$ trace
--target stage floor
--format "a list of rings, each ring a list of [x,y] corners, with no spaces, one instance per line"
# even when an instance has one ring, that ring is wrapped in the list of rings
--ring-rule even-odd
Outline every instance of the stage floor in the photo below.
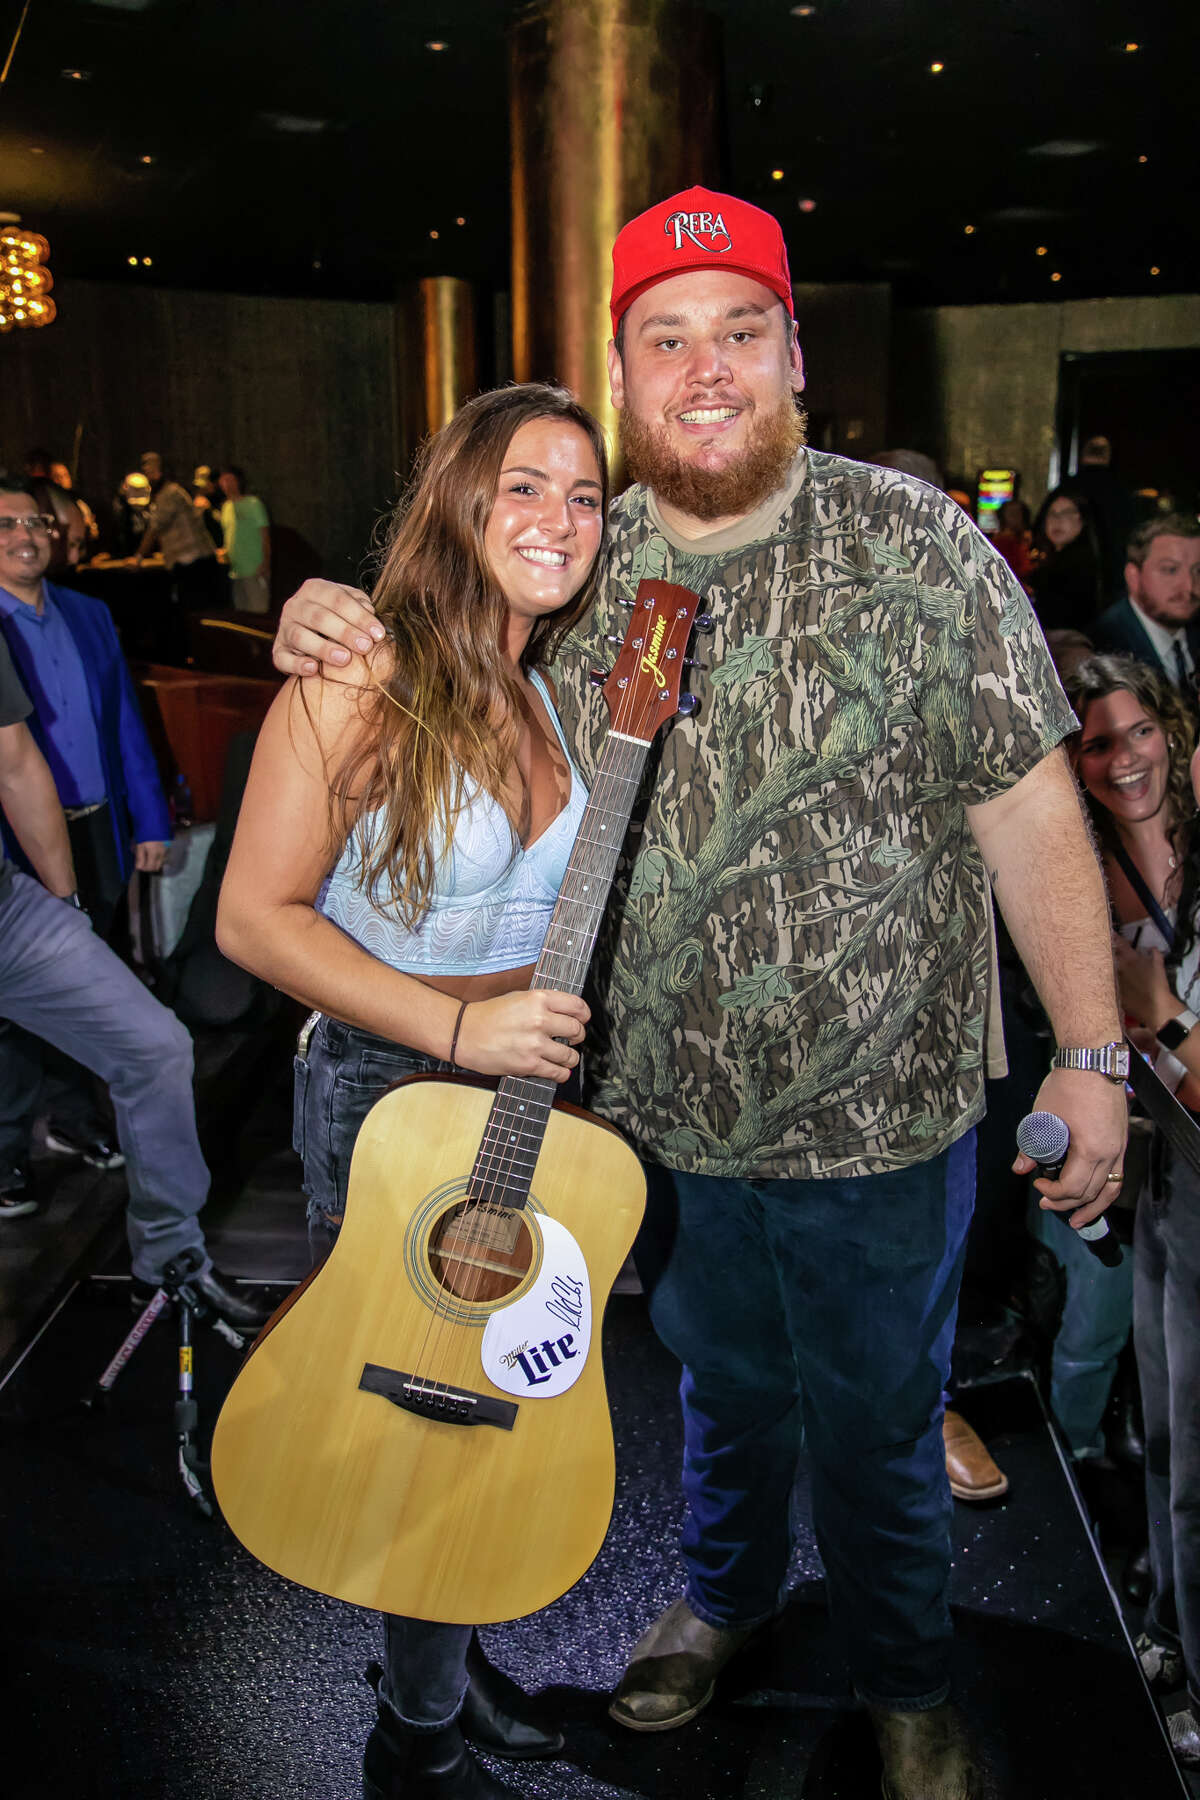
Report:
[[[130,1319],[125,1282],[112,1278],[77,1286],[0,1392],[0,1481],[6,1498],[7,1800],[45,1800],[46,1795],[222,1800],[353,1800],[374,1701],[360,1674],[381,1648],[376,1618],[293,1587],[253,1562],[218,1520],[205,1520],[185,1497],[174,1468],[174,1328],[160,1320],[119,1380],[107,1413],[81,1413],[76,1406],[124,1334]],[[631,1735],[606,1720],[606,1698],[633,1640],[680,1589],[677,1368],[652,1336],[640,1297],[615,1297],[604,1333],[618,1445],[619,1490],[613,1526],[598,1562],[573,1592],[537,1617],[482,1634],[492,1656],[532,1690],[546,1690],[568,1733],[566,1756],[550,1764],[509,1766],[506,1777],[531,1800],[620,1800],[641,1795],[685,1800],[875,1800],[879,1771],[824,1610],[816,1549],[802,1524],[791,1603],[776,1626],[732,1664],[714,1705],[680,1732]],[[956,1506],[954,1579],[959,1694],[985,1748],[992,1800],[1177,1800],[1184,1792],[1031,1380],[1019,1378],[970,1391],[960,1402],[1011,1477],[1008,1498],[986,1507]],[[197,1389],[207,1430],[237,1365],[237,1353],[203,1329],[196,1347]]]

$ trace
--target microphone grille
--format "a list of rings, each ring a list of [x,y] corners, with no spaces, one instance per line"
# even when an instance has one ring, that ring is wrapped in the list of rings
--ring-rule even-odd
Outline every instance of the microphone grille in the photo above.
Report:
[[[1059,1116],[1047,1111],[1034,1111],[1021,1120],[1016,1133],[1017,1144],[1022,1153],[1040,1162],[1053,1163],[1065,1157],[1069,1148],[1069,1128]]]

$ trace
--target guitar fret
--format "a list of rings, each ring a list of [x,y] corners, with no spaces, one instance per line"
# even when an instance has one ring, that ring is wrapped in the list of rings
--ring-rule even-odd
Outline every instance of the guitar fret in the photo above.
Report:
[[[637,702],[632,688],[617,703],[530,987],[554,987],[578,994],[582,989],[656,726],[644,740],[623,730],[648,701]],[[473,1192],[476,1183],[525,1196],[539,1155],[557,1084],[510,1076],[500,1084],[471,1178]],[[656,604],[677,605],[683,591],[646,582],[645,589]],[[664,589],[675,600],[657,600]]]

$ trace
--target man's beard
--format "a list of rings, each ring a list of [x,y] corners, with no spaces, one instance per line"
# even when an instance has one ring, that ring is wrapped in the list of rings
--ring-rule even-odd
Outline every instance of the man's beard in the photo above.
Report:
[[[706,521],[745,516],[785,483],[798,449],[806,442],[806,414],[790,391],[771,413],[754,415],[748,443],[739,456],[721,470],[694,466],[672,447],[666,426],[652,426],[626,406],[619,413],[619,441],[630,476],[650,488],[657,498],[690,517]]]

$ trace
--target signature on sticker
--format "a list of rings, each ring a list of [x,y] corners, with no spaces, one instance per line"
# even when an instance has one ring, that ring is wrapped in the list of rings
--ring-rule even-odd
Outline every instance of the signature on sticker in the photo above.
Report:
[[[546,1304],[546,1311],[577,1330],[581,1329],[584,1305],[584,1283],[559,1274],[551,1283],[552,1298]]]

